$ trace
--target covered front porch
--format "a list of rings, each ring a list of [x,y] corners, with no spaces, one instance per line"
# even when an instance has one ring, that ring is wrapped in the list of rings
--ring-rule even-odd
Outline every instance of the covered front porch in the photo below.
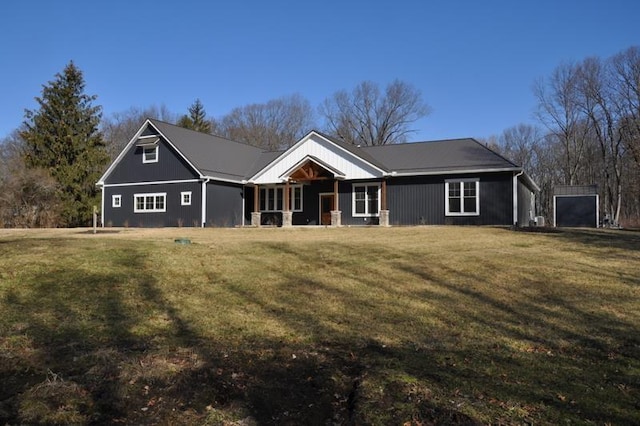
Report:
[[[367,194],[361,193],[354,183],[346,180],[342,172],[316,158],[307,157],[277,177],[279,182],[252,185],[253,199],[251,210],[251,226],[259,227],[264,226],[320,226],[339,227],[345,224],[372,224],[389,226],[389,216],[387,208],[387,187],[385,178],[375,183],[377,191],[367,199]],[[354,213],[362,208],[368,211],[369,217],[358,217],[354,223]]]

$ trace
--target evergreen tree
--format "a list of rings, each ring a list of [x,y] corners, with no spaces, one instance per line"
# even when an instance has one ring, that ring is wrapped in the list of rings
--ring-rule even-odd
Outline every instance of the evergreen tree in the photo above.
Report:
[[[27,167],[43,169],[58,183],[58,194],[62,207],[61,226],[85,226],[91,222],[93,206],[99,204],[99,194],[95,184],[108,160],[105,144],[98,128],[101,117],[101,107],[91,104],[98,97],[86,95],[84,91],[85,84],[82,72],[71,61],[61,73],[56,74],[55,79],[43,87],[42,96],[35,98],[39,105],[39,110],[25,110],[25,130],[20,133],[25,142],[24,160]]]
[[[189,115],[185,115],[181,117],[177,124],[182,127],[193,130],[205,133],[211,133],[211,123],[206,118],[206,112],[203,105],[199,99],[196,99],[194,103],[189,107]]]

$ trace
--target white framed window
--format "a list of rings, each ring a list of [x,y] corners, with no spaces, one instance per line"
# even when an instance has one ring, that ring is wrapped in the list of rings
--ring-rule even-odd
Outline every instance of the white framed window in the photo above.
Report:
[[[284,210],[284,191],[285,187],[281,186],[260,187],[260,211],[265,212],[278,212]],[[290,195],[291,211],[303,211],[303,185],[290,185]]]
[[[134,213],[143,213],[166,212],[166,193],[148,193],[146,194],[134,194]]]
[[[121,195],[119,194],[115,194],[117,195],[112,195],[112,207],[115,208],[120,208],[121,206]]]
[[[479,192],[480,188],[478,177],[473,179],[453,179],[445,181],[445,215],[450,216],[478,216],[480,212]]]
[[[181,192],[181,196],[180,197],[182,206],[189,206],[191,205],[192,193],[191,191],[184,191],[186,192]]]
[[[380,206],[380,193],[381,187],[379,183],[370,183],[366,184],[353,184],[352,189],[352,217],[364,217],[379,216]]]
[[[156,146],[147,146],[143,147],[143,163],[154,163],[158,162],[158,151],[159,145],[154,145]]]

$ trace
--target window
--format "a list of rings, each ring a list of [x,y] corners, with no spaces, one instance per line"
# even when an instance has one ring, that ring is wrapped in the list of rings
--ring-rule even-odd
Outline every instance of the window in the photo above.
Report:
[[[479,179],[462,179],[460,180],[449,180],[445,181],[445,214],[451,216],[472,216],[479,215]]]
[[[137,213],[162,212],[166,212],[166,193],[155,193],[151,194],[134,194],[134,212]]]
[[[264,212],[270,212],[283,211],[284,207],[284,187],[279,186],[277,187],[264,187],[260,188],[260,210]],[[302,211],[303,202],[302,201],[302,185],[292,185],[290,188],[290,195],[291,211]]]
[[[352,213],[354,217],[377,216],[379,215],[380,205],[380,184],[364,184],[362,185],[353,185],[353,204]]]
[[[119,195],[112,195],[112,206],[113,208],[117,208],[121,207],[121,195],[117,194]]]
[[[143,147],[143,163],[153,163],[158,162],[158,146],[156,145],[157,146]]]
[[[181,192],[181,205],[183,206],[187,206],[191,205],[191,198],[192,192],[188,191],[189,192]]]

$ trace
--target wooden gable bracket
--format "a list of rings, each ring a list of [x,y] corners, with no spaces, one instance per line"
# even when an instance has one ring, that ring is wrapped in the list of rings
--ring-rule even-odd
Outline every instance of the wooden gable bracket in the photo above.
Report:
[[[292,182],[305,182],[325,180],[338,179],[344,178],[344,175],[339,171],[324,163],[320,160],[311,157],[307,157],[279,177],[284,180]]]

